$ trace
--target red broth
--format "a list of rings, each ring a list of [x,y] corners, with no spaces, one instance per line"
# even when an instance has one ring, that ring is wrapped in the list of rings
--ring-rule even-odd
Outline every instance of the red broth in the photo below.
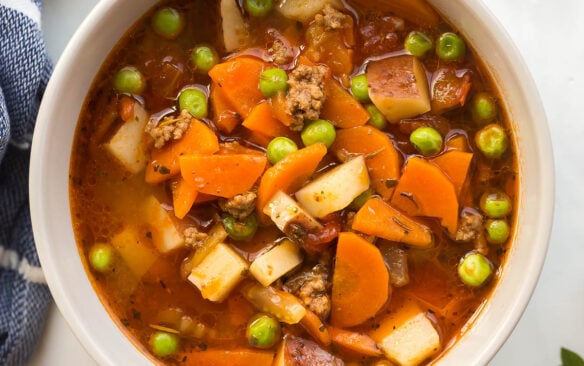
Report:
[[[99,298],[123,331],[151,359],[164,364],[205,365],[225,364],[284,365],[344,364],[382,365],[385,359],[394,363],[427,364],[438,358],[465,332],[494,287],[512,237],[518,179],[512,132],[498,95],[470,44],[455,61],[439,57],[435,49],[441,35],[458,32],[422,1],[376,2],[348,1],[337,8],[317,9],[304,23],[276,6],[264,16],[253,16],[242,3],[233,4],[246,27],[237,50],[226,49],[219,1],[164,1],[131,27],[105,61],[90,90],[75,135],[70,174],[71,211],[80,252]],[[198,118],[180,110],[179,95],[188,87],[201,91],[209,111]],[[260,72],[277,67],[290,78],[279,93],[266,97],[259,88]],[[156,29],[156,12],[168,6],[181,14],[183,25],[175,37]],[[277,162],[266,159],[269,141],[284,135],[297,145],[298,151]],[[203,43],[218,52],[217,64],[210,72],[199,71],[190,56],[193,49]],[[278,324],[279,333],[249,342],[250,320],[258,314]],[[280,188],[307,217],[282,219],[274,197]],[[115,81],[120,70],[129,66],[141,73],[141,88],[129,91]],[[458,266],[470,253],[480,259],[487,276],[459,274]],[[423,54],[411,55],[424,47],[404,49],[405,39],[415,31],[433,42]],[[366,74],[369,100],[358,101],[351,90],[351,78]],[[394,346],[414,328],[419,347],[413,350]],[[304,132],[313,119],[327,119],[325,136]],[[183,122],[184,136],[166,141],[153,129],[169,125],[170,137]],[[341,197],[337,202],[310,198],[317,191]],[[390,121],[370,122],[371,105]],[[313,140],[329,142],[331,128],[336,132],[332,146],[310,145]],[[502,149],[496,135],[501,131],[510,142]],[[278,275],[264,274],[257,268],[283,271]],[[258,260],[279,247],[280,254]],[[254,224],[258,229],[250,235],[244,232]],[[281,308],[285,299],[295,306]],[[349,163],[363,170],[349,170]],[[496,200],[484,203],[488,194]]]

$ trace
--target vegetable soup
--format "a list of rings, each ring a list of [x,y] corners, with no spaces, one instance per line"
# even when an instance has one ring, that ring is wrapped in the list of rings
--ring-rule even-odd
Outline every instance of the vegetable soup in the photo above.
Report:
[[[313,0],[219,0],[162,1],[129,30],[108,57],[90,89],[76,131],[70,174],[71,209],[79,250],[96,291],[116,323],[153,362],[172,365],[422,365],[438,360],[466,331],[495,285],[513,236],[518,185],[514,138],[500,96],[470,44],[424,0]]]

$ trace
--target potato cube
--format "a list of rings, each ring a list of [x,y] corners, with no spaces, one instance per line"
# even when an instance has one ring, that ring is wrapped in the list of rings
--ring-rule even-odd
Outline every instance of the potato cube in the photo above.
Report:
[[[235,50],[244,48],[249,41],[249,31],[247,30],[247,26],[237,3],[237,0],[221,0],[220,8],[221,14],[224,43],[227,52],[231,52]]]
[[[192,271],[187,279],[198,288],[205,299],[216,302],[220,302],[224,300],[237,285],[240,281],[244,279],[249,266],[245,260],[227,244],[218,243]]]
[[[263,212],[267,215],[269,215],[278,228],[287,235],[293,238],[297,236],[297,231],[299,227],[304,231],[309,231],[322,228],[322,225],[317,221],[308,213],[295,201],[290,196],[280,190],[279,192],[274,195],[268,204],[264,207]]]
[[[268,286],[275,281],[302,263],[303,257],[299,249],[298,245],[287,239],[285,240],[258,257],[254,260],[250,267],[250,273],[264,286]]]
[[[145,201],[143,208],[143,212],[152,229],[152,238],[155,245],[161,253],[166,253],[184,245],[184,237],[178,230],[175,225],[172,213],[166,210],[163,205],[156,197],[150,196]]]
[[[366,164],[363,156],[359,156],[336,167],[320,176],[295,193],[296,198],[302,207],[311,215],[318,218],[322,218],[333,212],[341,210],[348,206],[357,196],[369,188],[370,181]]]
[[[144,148],[143,139],[144,130],[148,121],[148,114],[140,104],[136,102],[134,105],[134,117],[124,122],[114,135],[108,142],[104,144],[105,149],[114,157],[118,160],[121,165],[131,173],[135,174],[141,171],[145,168],[147,160]]]
[[[367,77],[369,88],[369,98],[390,122],[395,123],[402,119],[414,117],[427,112],[431,110],[431,104],[428,85],[425,70],[422,64],[415,56],[404,55],[371,62],[367,68]]]
[[[132,226],[126,226],[123,230],[112,237],[111,241],[111,245],[115,248],[130,270],[139,278],[145,274],[157,259],[158,255],[148,242],[145,236],[141,236],[136,228]]]

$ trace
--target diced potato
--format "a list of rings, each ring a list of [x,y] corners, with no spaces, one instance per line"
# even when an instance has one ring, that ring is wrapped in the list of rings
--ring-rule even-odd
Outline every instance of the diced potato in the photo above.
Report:
[[[144,108],[139,103],[134,102],[134,117],[124,122],[114,135],[104,146],[107,151],[120,162],[120,164],[132,174],[138,173],[145,168],[147,161],[143,139],[144,130],[148,121],[148,115]]]
[[[308,213],[295,201],[288,195],[280,190],[279,192],[274,195],[268,204],[264,207],[263,212],[267,215],[269,215],[278,228],[287,235],[293,238],[297,236],[296,230],[300,227],[306,231],[316,230],[322,228],[322,225]]]
[[[250,266],[250,272],[263,286],[268,286],[275,281],[302,263],[303,257],[298,246],[298,245],[287,239],[286,239],[265,253],[256,258]]]
[[[152,226],[152,238],[155,245],[161,253],[165,253],[183,246],[184,244],[184,237],[177,229],[174,223],[173,216],[170,211],[168,211],[164,208],[162,203],[154,196],[150,196],[144,201],[143,211],[148,223]]]
[[[187,279],[198,288],[205,299],[216,302],[220,302],[225,299],[240,281],[244,279],[249,265],[239,254],[228,245],[224,243],[220,243],[214,247],[212,251],[194,268]]]
[[[385,355],[393,362],[402,366],[415,366],[421,363],[441,350],[441,342],[439,334],[431,322],[417,304],[411,300],[407,300],[396,312],[380,321],[380,327],[370,335],[376,341],[377,341]]]
[[[369,86],[369,98],[390,122],[395,123],[402,119],[414,117],[432,110],[427,80],[424,66],[416,57],[409,55],[402,55],[371,62],[367,68],[367,78]]]
[[[328,4],[336,8],[342,8],[342,3],[338,0],[282,0],[277,6],[276,8],[284,17],[306,23],[314,19],[315,15],[321,11]]]
[[[359,156],[351,160],[336,167],[320,176],[295,193],[296,198],[302,207],[304,207],[308,213],[318,218],[324,217],[331,213],[345,208],[360,194],[369,188],[370,182],[367,167],[363,156]]]
[[[111,240],[111,244],[118,252],[120,256],[135,275],[139,278],[143,276],[146,273],[156,260],[158,256],[155,250],[150,247],[146,241],[145,237],[140,236],[138,230],[132,226],[126,226],[123,230],[115,235]]]
[[[223,36],[225,48],[228,53],[244,47],[249,43],[249,33],[247,29],[247,25],[239,8],[236,0],[221,0],[220,10],[221,12]]]
[[[287,292],[270,287],[272,286],[265,287],[257,283],[250,283],[243,286],[240,293],[259,311],[266,312],[272,315],[282,322],[289,324],[298,324],[306,314],[306,309],[298,298]]]

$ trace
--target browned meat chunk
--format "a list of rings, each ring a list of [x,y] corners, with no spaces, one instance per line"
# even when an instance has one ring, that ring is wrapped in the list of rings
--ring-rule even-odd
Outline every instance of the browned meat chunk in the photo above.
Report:
[[[331,301],[327,292],[329,267],[328,260],[322,260],[311,269],[301,271],[288,280],[285,284],[285,288],[302,300],[305,306],[319,316],[323,320],[329,317],[331,306]]]
[[[201,247],[208,236],[208,234],[201,232],[195,227],[189,227],[185,229],[183,234],[185,238],[185,243],[188,247],[193,248],[197,248]]]
[[[288,83],[290,88],[287,97],[286,105],[288,113],[294,117],[295,123],[290,126],[290,130],[298,131],[302,130],[305,121],[318,119],[326,97],[324,90],[324,79],[327,69],[323,66],[313,66],[299,65],[296,69],[291,72]]]
[[[239,194],[229,199],[222,199],[218,202],[220,207],[223,211],[228,213],[238,220],[244,220],[252,213],[255,208],[255,203],[257,196],[255,192],[250,191],[250,192]]]
[[[156,126],[147,125],[146,131],[153,137],[156,148],[162,148],[167,141],[180,139],[189,127],[191,122],[192,117],[187,110],[183,110],[178,117],[170,116],[172,117],[166,117]]]
[[[327,30],[334,30],[343,28],[344,24],[344,20],[348,16],[334,8],[328,3],[324,8],[322,14],[316,14],[315,19],[316,23],[323,26]]]
[[[483,220],[483,218],[481,214],[473,210],[464,210],[462,214],[459,222],[459,226],[455,236],[455,240],[463,242],[469,242],[478,238],[481,232]]]
[[[287,365],[302,366],[340,366],[344,365],[344,362],[321,348],[314,342],[298,337],[292,336],[288,336],[285,341],[285,352],[284,357]]]

